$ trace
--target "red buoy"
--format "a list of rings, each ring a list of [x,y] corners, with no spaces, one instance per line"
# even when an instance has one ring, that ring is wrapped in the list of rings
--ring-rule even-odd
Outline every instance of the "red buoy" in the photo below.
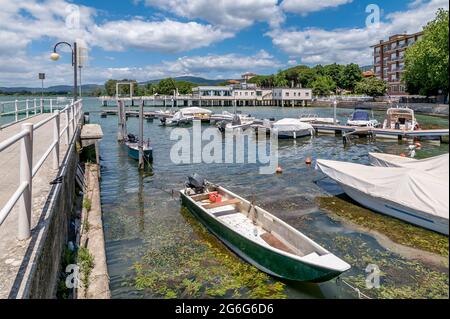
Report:
[[[417,148],[421,148],[422,145],[420,144],[422,143],[416,142],[415,145]]]
[[[283,172],[283,168],[282,170],[281,166],[279,166],[276,168],[276,172],[277,174],[281,174]]]
[[[305,162],[307,165],[311,165],[312,161],[311,157],[307,157],[305,161]]]
[[[406,157],[406,154],[402,153],[399,155],[402,157]]]

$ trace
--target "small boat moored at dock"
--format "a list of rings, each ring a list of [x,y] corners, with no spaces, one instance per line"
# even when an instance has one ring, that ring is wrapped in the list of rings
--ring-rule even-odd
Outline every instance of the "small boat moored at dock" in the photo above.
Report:
[[[416,119],[413,110],[409,108],[404,107],[404,108],[397,107],[395,108],[389,108],[386,113],[386,117],[381,128],[386,129],[392,129],[408,131],[413,131],[419,129],[419,124]]]
[[[319,117],[318,115],[314,114],[304,114],[306,115],[301,115],[299,118],[301,122],[303,122],[313,124],[331,124],[331,125],[340,123],[340,121],[331,117]]]
[[[377,120],[372,118],[372,120],[369,112],[365,109],[355,109],[350,119],[347,120],[347,124],[348,126],[367,127],[377,127],[379,124]]]
[[[128,135],[124,142],[128,150],[128,154],[132,159],[139,160],[139,143],[138,139],[135,135],[131,134],[128,134]],[[153,160],[152,147],[150,146],[150,142],[148,139],[147,142],[144,142],[143,145],[144,158],[149,162]]]
[[[285,118],[280,120],[273,123],[272,130],[273,132],[278,134],[278,138],[294,138],[294,139],[307,136],[312,136],[314,133],[314,128],[312,125],[303,122],[298,119],[292,118]]]
[[[327,281],[350,269],[350,265],[331,253],[291,226],[259,207],[226,189],[208,182],[195,173],[193,176],[189,177],[184,189],[180,191],[182,203],[187,208],[217,237],[236,254],[259,269],[271,275],[289,280],[319,282]]]
[[[397,218],[416,225],[447,235],[449,234],[449,185],[448,180],[418,169],[391,167],[375,167],[343,162],[327,160],[317,160],[317,165],[323,173],[338,183],[347,195],[360,204],[374,211]]]

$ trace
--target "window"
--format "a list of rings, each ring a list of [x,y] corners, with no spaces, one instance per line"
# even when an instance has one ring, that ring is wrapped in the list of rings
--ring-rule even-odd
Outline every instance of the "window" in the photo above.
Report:
[[[248,96],[248,92],[245,92],[245,96]]]
[[[298,93],[294,92],[294,97],[298,95],[296,94]]]
[[[289,92],[286,92],[285,95],[287,97],[289,97]]]

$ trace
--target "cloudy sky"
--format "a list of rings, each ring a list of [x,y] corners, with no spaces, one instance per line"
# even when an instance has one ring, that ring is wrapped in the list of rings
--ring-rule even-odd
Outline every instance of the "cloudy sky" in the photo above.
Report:
[[[249,71],[267,75],[292,65],[302,64],[355,63],[365,65],[371,63],[371,45],[395,33],[420,31],[423,25],[433,18],[437,9],[441,7],[448,9],[448,0],[398,0],[394,1],[354,0],[125,0],[118,1],[101,0],[0,0],[0,86],[40,86],[36,73],[44,71],[47,75],[46,85],[71,84],[70,54],[61,47],[61,60],[54,62],[49,61],[49,54],[57,41],[85,41],[89,57],[82,73],[84,83],[101,83],[110,78],[131,78],[142,81],[170,76],[190,75],[211,78],[238,78],[241,73]]]

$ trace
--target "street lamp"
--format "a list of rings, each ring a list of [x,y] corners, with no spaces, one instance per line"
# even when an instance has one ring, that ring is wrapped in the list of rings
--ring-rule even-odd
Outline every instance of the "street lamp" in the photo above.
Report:
[[[58,42],[54,47],[53,53],[51,53],[50,58],[51,60],[56,61],[60,58],[60,56],[57,52],[56,50],[59,45],[64,44],[70,47],[70,48],[72,52],[72,65],[74,68],[74,82],[73,95],[75,102],[78,98],[78,94],[77,75],[78,64],[77,57],[77,43],[75,42],[74,41],[73,46],[67,42],[61,41],[63,42]]]

